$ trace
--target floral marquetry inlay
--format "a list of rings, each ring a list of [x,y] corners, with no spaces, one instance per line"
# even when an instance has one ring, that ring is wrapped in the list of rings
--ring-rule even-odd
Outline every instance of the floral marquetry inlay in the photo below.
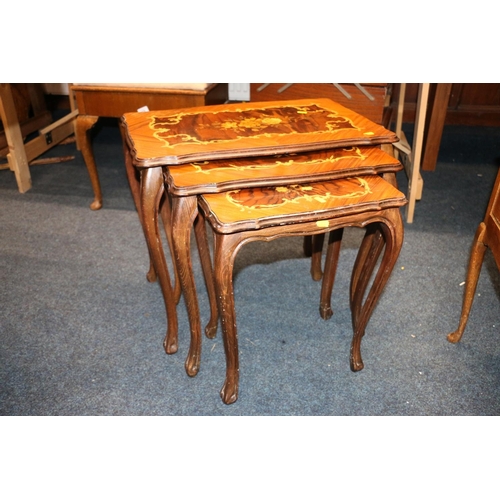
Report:
[[[184,111],[168,116],[152,116],[150,126],[154,136],[166,146],[189,143],[202,144],[218,143],[245,138],[255,138],[316,133],[314,134],[330,133],[346,129],[358,129],[349,118],[341,115],[334,111],[323,108],[315,104],[297,106],[273,106],[256,109],[237,109],[231,110],[195,112],[191,113]]]
[[[238,159],[221,163],[216,161],[212,162],[196,162],[182,167],[186,169],[192,168],[197,173],[208,175],[213,174],[217,171],[227,171],[228,169],[237,171],[254,170],[266,170],[278,167],[303,167],[319,165],[333,164],[342,160],[353,159],[364,160],[366,157],[357,146],[350,148],[342,148],[330,150],[325,154],[317,154],[313,156],[309,154],[295,154],[279,155],[267,158],[259,162],[250,159]]]
[[[237,190],[226,193],[226,199],[234,205],[245,211],[252,210],[260,210],[278,207],[289,203],[298,204],[302,202],[313,202],[323,204],[333,199],[341,199],[358,198],[371,193],[371,190],[366,180],[362,178],[356,177],[347,180],[343,183],[328,182],[309,185],[293,185],[254,189]]]
[[[123,114],[122,121],[135,166],[141,168],[160,166],[183,165],[193,162],[246,158],[315,151],[356,146],[373,146],[395,142],[397,138],[395,133],[347,108],[328,99],[303,99],[260,103],[232,103],[189,108],[128,113]]]

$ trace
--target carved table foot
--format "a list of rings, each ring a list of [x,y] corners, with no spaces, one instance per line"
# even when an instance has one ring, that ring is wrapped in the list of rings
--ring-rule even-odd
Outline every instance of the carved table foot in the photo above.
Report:
[[[238,397],[238,390],[239,384],[237,371],[233,371],[226,374],[226,378],[223,386],[220,392],[221,400],[226,404],[231,404],[237,401]]]

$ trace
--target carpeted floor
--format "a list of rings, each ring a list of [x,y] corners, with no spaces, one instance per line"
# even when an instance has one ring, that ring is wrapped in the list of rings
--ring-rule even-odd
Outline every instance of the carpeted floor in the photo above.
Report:
[[[361,234],[356,228],[346,232],[333,296],[334,316],[326,323],[318,315],[320,285],[309,277],[309,260],[303,256],[301,238],[285,238],[269,243],[252,243],[243,248],[236,261],[235,292],[240,349],[240,393],[238,402],[228,407],[219,399],[225,368],[220,330],[215,340],[204,339],[201,370],[197,377],[189,378],[183,369],[188,340],[188,326],[184,302],[179,305],[180,351],[168,357],[161,347],[166,328],[164,308],[158,284],[146,282],[148,259],[145,243],[126,180],[118,128],[111,122],[103,122],[95,134],[94,147],[104,195],[104,207],[95,213],[88,208],[93,195],[83,160],[73,144],[56,147],[47,156],[76,154],[72,162],[32,167],[33,188],[25,194],[18,193],[13,173],[0,170],[0,415],[53,415],[401,415],[498,415],[500,411],[500,278],[491,254],[487,252],[468,326],[461,343],[452,346],[445,336],[458,325],[469,250],[477,225],[481,222],[500,161],[500,129],[489,128],[446,127],[436,172],[424,172],[424,198],[417,203],[414,224],[405,224],[405,240],[399,261],[368,326],[362,347],[365,369],[355,374],[349,370],[351,323],[348,302],[349,273]],[[194,258],[203,318],[209,318],[200,269]],[[404,173],[397,176],[403,191],[407,188]]]

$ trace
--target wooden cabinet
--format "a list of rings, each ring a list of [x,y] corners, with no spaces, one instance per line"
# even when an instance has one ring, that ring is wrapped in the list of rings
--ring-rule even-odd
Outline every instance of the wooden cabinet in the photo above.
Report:
[[[446,112],[445,124],[450,125],[495,126],[500,126],[500,83],[453,83],[452,86],[448,106]],[[406,85],[404,121],[409,123],[414,121],[418,92],[418,83],[410,83]],[[433,102],[437,84],[431,84],[429,95],[429,101]],[[397,97],[399,94],[399,84],[393,84],[393,102],[397,101]]]
[[[357,113],[379,124],[384,124],[384,110],[387,105],[390,92],[390,84],[384,83],[362,83],[359,87],[351,83],[342,83],[337,87],[331,83],[295,83],[291,84],[281,83],[271,83],[267,84],[257,83],[250,83],[250,97],[252,102],[298,99],[317,98],[328,98]]]

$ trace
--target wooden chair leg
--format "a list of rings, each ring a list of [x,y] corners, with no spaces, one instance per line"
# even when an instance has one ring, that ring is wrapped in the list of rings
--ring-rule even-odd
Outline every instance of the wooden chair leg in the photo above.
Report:
[[[18,188],[21,193],[25,193],[32,187],[31,178],[28,161],[24,147],[24,144],[19,123],[10,85],[6,83],[0,83],[0,117],[3,124],[9,152],[7,156],[10,169],[14,171]]]
[[[458,329],[452,333],[448,334],[447,338],[450,342],[455,343],[459,342],[463,334],[468,320],[474,297],[486,249],[486,245],[483,243],[486,232],[486,225],[482,222],[476,231],[472,246],[468,268],[461,315]]]

